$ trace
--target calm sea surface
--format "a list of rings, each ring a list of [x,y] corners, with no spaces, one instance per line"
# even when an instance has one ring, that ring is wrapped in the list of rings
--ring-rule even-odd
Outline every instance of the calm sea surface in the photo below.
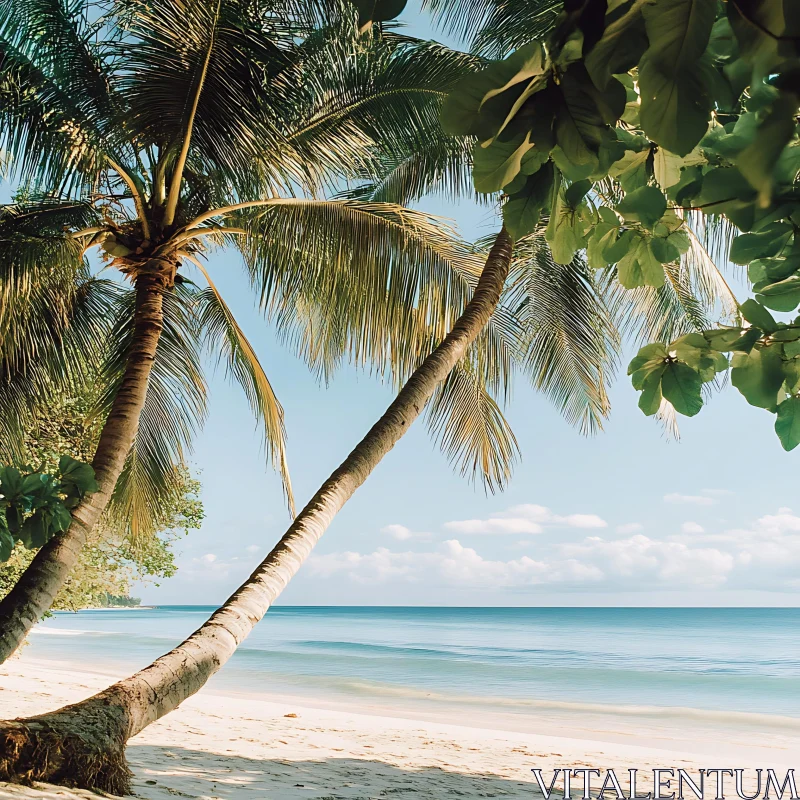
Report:
[[[274,607],[213,682],[219,690],[263,694],[277,693],[389,704],[418,701],[501,708],[509,712],[562,707],[663,707],[800,716],[800,609],[596,609],[315,607]],[[86,668],[118,668],[127,671],[142,667],[193,631],[214,611],[211,607],[164,606],[153,609],[59,613],[35,628],[26,656],[68,662]]]

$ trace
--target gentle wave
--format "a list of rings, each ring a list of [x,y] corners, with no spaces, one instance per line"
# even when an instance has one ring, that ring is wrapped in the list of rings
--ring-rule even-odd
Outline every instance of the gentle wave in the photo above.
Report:
[[[375,682],[345,680],[337,681],[328,679],[331,687],[348,688],[360,694],[383,695],[399,699],[420,700],[465,706],[533,710],[550,710],[585,714],[586,712],[623,717],[690,719],[720,724],[759,726],[766,725],[800,731],[800,717],[749,712],[715,710],[676,706],[623,705],[552,700],[537,698],[515,698],[437,693],[406,687],[386,685]]]
[[[29,633],[35,635],[68,636],[101,635],[113,635],[112,632],[103,631],[85,630],[63,629],[44,627],[40,625],[31,629]]]
[[[800,638],[794,635],[800,615],[797,609],[566,609],[302,608],[280,607],[272,610],[241,647],[215,681],[234,690],[257,693],[285,691],[287,686],[314,698],[328,694],[441,703],[462,707],[494,707],[533,713],[546,710],[625,714],[632,717],[652,715],[701,718],[744,725],[764,718],[781,719],[794,730],[798,723],[785,699],[800,696]],[[144,666],[190,634],[214,609],[164,607],[55,615],[33,632],[30,656],[79,663],[93,662],[127,670]]]

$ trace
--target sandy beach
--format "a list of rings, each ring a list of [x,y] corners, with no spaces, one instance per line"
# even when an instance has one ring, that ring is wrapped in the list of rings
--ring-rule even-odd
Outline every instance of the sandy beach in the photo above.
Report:
[[[474,719],[472,726],[425,718],[424,708],[416,716],[403,709],[393,716],[392,709],[322,707],[307,698],[263,699],[214,693],[213,688],[190,699],[179,710],[155,724],[131,741],[128,750],[135,796],[155,800],[179,797],[207,800],[272,798],[276,800],[361,800],[399,796],[435,798],[531,797],[539,794],[530,769],[586,766],[619,771],[667,766],[691,768],[727,766],[788,768],[795,759],[798,732],[792,729],[754,736],[753,731],[730,729],[710,738],[707,731],[685,729],[682,738],[667,738],[663,728],[649,729],[640,723],[628,729],[594,730],[587,721],[570,736],[503,730],[485,727],[486,720]],[[57,663],[38,662],[24,656],[5,664],[0,673],[0,713],[7,718],[43,712],[80,699],[107,685],[112,674],[75,671]],[[40,785],[34,788],[0,785],[0,798],[84,798],[98,794]]]

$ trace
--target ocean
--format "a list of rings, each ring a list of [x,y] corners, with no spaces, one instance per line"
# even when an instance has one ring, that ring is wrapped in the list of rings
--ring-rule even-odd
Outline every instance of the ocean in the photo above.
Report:
[[[740,722],[775,715],[800,732],[800,609],[297,607],[274,607],[213,681],[216,691],[323,699],[376,706],[402,706],[525,715],[576,711],[664,717],[671,714]],[[209,616],[213,607],[165,606],[148,609],[100,610],[56,614],[35,628],[25,656],[87,668],[129,672],[144,666],[189,634]]]

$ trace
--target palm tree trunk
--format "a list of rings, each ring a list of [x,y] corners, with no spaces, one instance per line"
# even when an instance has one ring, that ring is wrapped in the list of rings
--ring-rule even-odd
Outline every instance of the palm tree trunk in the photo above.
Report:
[[[136,305],[134,315],[134,331],[125,371],[108,417],[103,428],[92,464],[100,490],[85,498],[72,513],[73,519],[69,529],[54,536],[43,546],[10,592],[0,603],[0,664],[12,655],[24,640],[30,630],[50,607],[56,595],[65,582],[89,534],[107,506],[133,442],[146,396],[150,374],[163,324],[162,307],[163,291],[168,279],[159,263],[156,270],[143,272],[136,278]]]
[[[43,780],[119,793],[128,791],[130,774],[124,756],[125,742],[199,690],[214,673],[222,667],[290,581],[340,509],[418,417],[439,383],[444,380],[488,321],[499,300],[511,261],[512,241],[503,228],[489,254],[474,295],[446,338],[421,364],[380,419],[316,493],[278,543],[245,583],[190,638],[143,670],[78,704],[28,720],[0,723],[0,777],[9,780]]]

